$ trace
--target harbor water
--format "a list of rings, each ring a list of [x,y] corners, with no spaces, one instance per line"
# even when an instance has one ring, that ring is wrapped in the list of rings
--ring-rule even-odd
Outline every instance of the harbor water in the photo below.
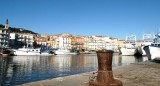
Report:
[[[66,76],[83,73],[87,72],[96,71],[98,67],[97,59],[97,55],[95,54],[81,54],[79,55],[63,55],[45,56],[12,56],[0,57],[0,86],[13,86],[20,85],[26,83],[31,82],[48,79],[52,79],[53,78]],[[131,63],[142,62],[148,60],[148,58],[146,57],[125,56],[122,56],[117,53],[114,53],[113,55],[112,66],[113,68],[125,65],[127,65]]]

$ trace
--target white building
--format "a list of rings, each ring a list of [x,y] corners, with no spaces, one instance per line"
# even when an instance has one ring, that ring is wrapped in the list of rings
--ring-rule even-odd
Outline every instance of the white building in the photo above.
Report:
[[[96,50],[103,49],[114,50],[115,51],[116,50],[117,52],[118,48],[118,39],[114,38],[112,38],[104,36],[92,36],[90,37],[85,37],[84,40],[85,40],[84,43],[84,49],[87,50],[98,51]]]
[[[70,36],[72,35],[69,34],[60,34],[55,36],[58,36],[53,38],[55,38],[54,43],[55,43],[54,46],[56,48],[67,49],[71,49],[71,40]]]
[[[114,52],[118,52],[118,45],[119,47],[118,43],[118,39],[116,38],[110,38],[110,36],[107,42],[106,40],[106,49],[116,51]]]
[[[100,36],[93,36],[85,38],[84,46],[85,45],[84,47],[87,49],[85,50],[91,50],[95,51],[101,49],[105,49],[105,42],[104,37]]]

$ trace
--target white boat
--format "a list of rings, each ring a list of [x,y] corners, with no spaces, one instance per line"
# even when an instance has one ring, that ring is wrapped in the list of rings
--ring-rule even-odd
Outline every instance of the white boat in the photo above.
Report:
[[[41,48],[35,48],[37,49],[31,48],[20,48],[18,49],[11,49],[11,54],[14,55],[18,55],[16,56],[21,55],[55,55],[52,53],[48,52],[44,51],[46,52],[41,52]]]
[[[134,48],[126,48],[122,47],[121,50],[123,56],[131,56],[135,55],[136,51],[136,49]]]
[[[121,54],[124,55],[130,56],[135,55],[137,47],[135,47],[136,36],[134,35],[128,35],[130,36],[126,36],[126,40],[125,41],[120,49]]]
[[[66,54],[79,54],[76,52],[72,52],[68,49],[57,49],[59,50],[55,50],[54,53],[55,55]]]
[[[144,47],[150,45],[152,45],[150,44],[154,42],[155,34],[151,33],[147,34],[144,34],[143,36],[143,40],[141,46],[138,47],[138,52],[143,56],[147,55],[146,54],[145,50],[144,52]]]
[[[155,39],[153,43],[150,44],[152,45],[145,46],[144,49],[147,55],[149,60],[151,59],[152,60],[158,58],[160,58],[160,34],[157,34]]]

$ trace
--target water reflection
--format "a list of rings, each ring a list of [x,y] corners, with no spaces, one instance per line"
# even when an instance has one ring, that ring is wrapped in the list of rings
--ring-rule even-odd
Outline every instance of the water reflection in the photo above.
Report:
[[[98,67],[97,60],[97,55],[95,54],[82,54],[78,55],[64,55],[46,56],[22,56],[4,57],[0,57],[0,86],[10,86],[19,85],[24,83],[36,81],[41,80],[58,77],[69,75],[71,75],[81,73],[98,70],[97,69],[97,65]],[[126,56],[122,56],[118,54],[114,54],[113,57],[113,61],[112,63],[113,67],[124,65],[126,65],[130,63],[139,62],[147,60],[147,58],[143,57]]]
[[[131,63],[141,62],[146,61],[149,59],[145,56],[141,57],[143,56],[137,56],[139,57],[135,56],[126,56],[118,55],[116,52],[114,55],[113,53],[112,66],[115,67],[125,65],[127,65]]]

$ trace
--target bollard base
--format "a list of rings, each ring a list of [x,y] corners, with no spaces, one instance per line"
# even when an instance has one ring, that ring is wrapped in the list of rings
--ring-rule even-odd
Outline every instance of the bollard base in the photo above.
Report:
[[[116,80],[116,79],[112,82],[104,83],[95,81],[91,81],[89,82],[89,86],[123,86],[122,82],[120,80]]]
[[[112,59],[113,51],[109,50],[99,50],[101,51],[97,51],[98,65],[98,70],[97,74],[98,72],[96,79],[95,78],[91,79],[90,80],[88,84],[90,85],[88,86],[123,86],[122,82],[120,80],[114,79],[112,71]]]

